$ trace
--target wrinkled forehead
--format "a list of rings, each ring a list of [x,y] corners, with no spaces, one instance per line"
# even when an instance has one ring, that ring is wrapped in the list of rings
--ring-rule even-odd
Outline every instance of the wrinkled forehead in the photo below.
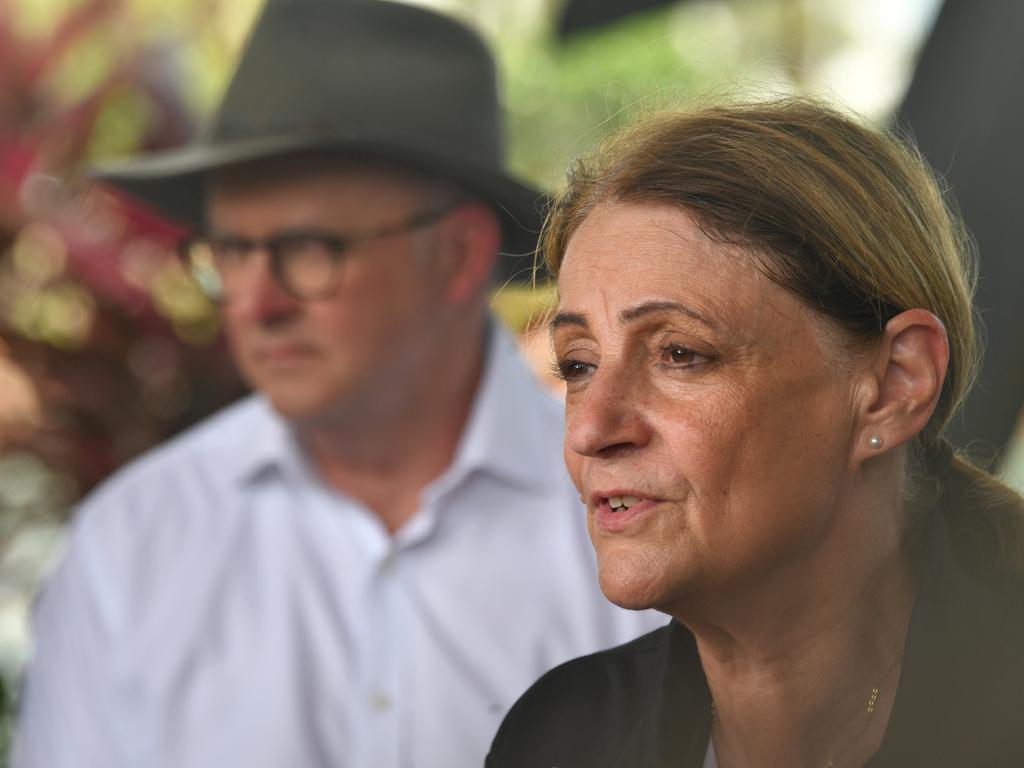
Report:
[[[737,338],[754,338],[770,329],[782,332],[790,325],[812,324],[826,341],[839,350],[851,343],[830,319],[772,279],[764,272],[762,259],[769,258],[752,246],[732,243],[707,232],[695,216],[676,204],[657,201],[603,203],[594,207],[569,238],[558,276],[559,312],[592,320],[601,315],[618,325],[634,316],[637,307],[680,307],[708,327],[715,327]]]
[[[685,296],[692,301],[707,301],[715,304],[730,303],[740,294],[752,292],[762,281],[746,255],[709,239],[690,216],[679,206],[662,202],[614,202],[596,205],[581,222],[568,241],[558,278],[560,305],[588,304],[599,294],[614,303],[656,299],[673,300]]]
[[[592,272],[595,276],[619,272],[624,279],[632,270],[645,271],[652,269],[664,271],[666,280],[686,282],[694,268],[706,273],[713,266],[738,273],[750,272],[753,278],[759,273],[753,249],[710,234],[699,219],[687,209],[675,203],[658,200],[621,201],[612,199],[595,205],[579,221],[567,240],[558,275],[560,280],[574,274]]]

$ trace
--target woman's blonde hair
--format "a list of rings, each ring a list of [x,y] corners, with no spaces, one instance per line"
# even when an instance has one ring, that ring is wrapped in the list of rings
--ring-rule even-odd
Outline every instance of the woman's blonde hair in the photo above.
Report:
[[[856,344],[880,338],[889,319],[910,307],[927,309],[943,322],[949,338],[950,364],[935,413],[915,441],[910,464],[936,490],[951,466],[976,486],[991,482],[992,491],[1006,500],[1020,499],[956,455],[941,433],[972,385],[978,358],[972,300],[975,282],[975,255],[960,218],[953,213],[936,178],[912,146],[822,104],[804,98],[722,106],[650,117],[614,138],[570,169],[567,187],[555,201],[542,235],[542,249],[549,271],[556,276],[572,234],[596,205],[608,202],[670,202],[685,209],[710,238],[746,247],[763,273],[828,318]],[[928,484],[911,483],[920,497]]]

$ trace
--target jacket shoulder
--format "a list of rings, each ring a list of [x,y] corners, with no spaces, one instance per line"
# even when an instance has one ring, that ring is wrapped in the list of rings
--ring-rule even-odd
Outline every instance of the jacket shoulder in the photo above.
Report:
[[[638,703],[649,695],[660,669],[668,628],[662,627],[623,645],[569,661],[549,671],[528,689],[508,713],[495,738],[486,764],[486,768],[514,768],[525,765],[564,768],[583,768],[606,764],[610,755],[614,755],[631,730],[640,711]]]

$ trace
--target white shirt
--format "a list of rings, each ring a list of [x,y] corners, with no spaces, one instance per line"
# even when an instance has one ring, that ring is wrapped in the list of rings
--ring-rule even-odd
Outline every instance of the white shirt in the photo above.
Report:
[[[607,602],[599,591],[582,506],[564,471],[561,455],[562,409],[536,387],[507,334],[493,332],[483,380],[452,466],[424,491],[418,513],[393,538],[363,505],[323,485],[304,461],[289,427],[257,396],[230,408],[127,467],[89,498],[77,513],[69,554],[41,597],[36,616],[37,652],[30,669],[13,763],[18,768],[479,768],[503,714],[535,678],[564,660],[627,640],[666,622],[660,614],[623,612]]]
[[[718,768],[717,756],[713,738],[709,737],[708,744],[703,765],[703,768]]]

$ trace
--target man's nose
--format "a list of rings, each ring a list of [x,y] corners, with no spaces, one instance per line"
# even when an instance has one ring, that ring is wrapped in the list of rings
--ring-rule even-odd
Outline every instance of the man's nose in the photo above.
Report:
[[[291,316],[301,303],[286,290],[272,269],[271,260],[265,249],[261,248],[250,253],[244,264],[237,268],[237,272],[225,281],[225,301],[231,312],[262,322],[272,322]]]
[[[605,457],[642,447],[650,441],[652,432],[645,408],[647,394],[641,377],[631,374],[620,367],[604,363],[593,373],[585,388],[579,394],[567,396],[566,415],[566,447],[579,455],[594,457]]]

